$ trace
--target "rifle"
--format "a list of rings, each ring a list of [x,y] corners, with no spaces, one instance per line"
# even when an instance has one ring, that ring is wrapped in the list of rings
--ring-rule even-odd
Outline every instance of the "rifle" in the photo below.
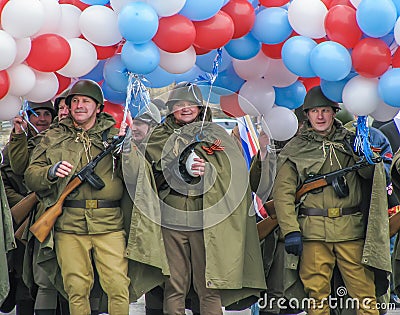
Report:
[[[53,227],[57,219],[62,213],[62,206],[65,199],[70,193],[84,182],[86,181],[92,186],[99,190],[105,186],[104,182],[94,173],[94,169],[101,160],[107,155],[114,150],[117,146],[121,144],[125,137],[126,136],[118,136],[101,152],[91,161],[78,172],[67,185],[63,191],[55,204],[47,209],[36,221],[29,229],[40,242],[44,241]]]
[[[12,216],[16,224],[18,225],[25,219],[26,219],[32,209],[38,202],[38,200],[35,192],[31,192],[26,196],[22,199],[10,209],[11,211]]]
[[[18,228],[15,232],[14,235],[15,239],[17,239],[23,243],[26,244],[26,241],[22,239],[23,235],[25,230],[28,225],[29,221],[29,217],[28,216]]]
[[[358,162],[351,166],[346,167],[335,171],[320,175],[316,175],[310,176],[305,180],[303,185],[297,190],[295,198],[295,203],[298,203],[303,195],[313,190],[331,185],[335,182],[337,185],[337,180],[347,174],[347,173],[361,169],[371,165],[368,161],[364,160]],[[257,228],[260,241],[269,235],[268,234],[272,232],[278,224],[273,200],[269,200],[264,204],[264,208],[265,208],[270,217],[268,217],[257,223]],[[376,157],[371,159],[375,164],[382,161],[382,157]],[[398,220],[400,221],[400,215]]]

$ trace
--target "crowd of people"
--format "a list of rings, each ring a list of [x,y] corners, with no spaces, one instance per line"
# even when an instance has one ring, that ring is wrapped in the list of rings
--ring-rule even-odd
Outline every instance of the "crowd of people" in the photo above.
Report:
[[[389,216],[399,208],[400,182],[400,153],[396,153],[400,138],[398,129],[388,137],[377,128],[371,127],[365,139],[371,156],[354,144],[360,141],[356,119],[345,124],[336,117],[341,107],[326,97],[319,86],[310,89],[305,98],[297,134],[275,151],[267,132],[260,131],[258,152],[253,158],[249,170],[236,132],[230,135],[212,120],[212,113],[197,85],[189,82],[177,83],[170,92],[166,103],[167,113],[163,120],[155,101],[144,105],[131,121],[123,121],[118,129],[112,115],[103,112],[104,99],[101,87],[94,81],[83,79],[77,81],[54,100],[41,103],[29,102],[23,115],[15,117],[9,141],[2,153],[0,196],[2,213],[0,258],[7,267],[0,270],[0,311],[7,312],[16,307],[16,315],[84,315],[106,313],[120,315],[129,314],[129,304],[144,295],[147,315],[183,315],[188,308],[195,314],[222,314],[223,307],[230,310],[242,310],[255,305],[259,314],[293,314],[305,311],[310,314],[381,314],[386,312],[385,304],[395,300],[400,289],[399,252],[395,233],[389,236]],[[256,223],[265,219],[254,215],[254,193],[264,202],[273,201],[273,207],[266,207],[269,217],[278,223],[265,238],[260,239]],[[359,302],[349,307],[331,305],[331,296]],[[26,203],[33,200],[22,219],[15,209]],[[270,170],[277,158],[277,176]],[[339,288],[345,288],[345,294],[339,293]]]

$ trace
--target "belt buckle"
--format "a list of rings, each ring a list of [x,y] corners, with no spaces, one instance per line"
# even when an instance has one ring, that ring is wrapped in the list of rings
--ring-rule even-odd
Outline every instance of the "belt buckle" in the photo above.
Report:
[[[88,200],[84,201],[86,202],[86,208],[89,209],[98,208],[98,200]]]
[[[326,209],[328,210],[328,217],[331,218],[336,218],[341,216],[341,208],[335,207],[337,208],[330,208]]]

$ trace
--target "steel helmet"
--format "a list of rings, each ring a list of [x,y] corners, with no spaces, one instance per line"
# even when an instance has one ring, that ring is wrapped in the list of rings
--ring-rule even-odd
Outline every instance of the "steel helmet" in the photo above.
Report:
[[[39,103],[28,101],[28,105],[29,107],[27,111],[28,116],[30,116],[35,110],[40,109],[45,109],[49,111],[51,114],[53,119],[55,117],[56,113],[54,109],[53,103],[49,100],[48,101]]]
[[[59,105],[61,101],[61,100],[66,99],[66,98],[68,94],[70,89],[67,89],[65,90],[55,98],[54,103],[54,108],[56,112],[57,114],[59,110]]]
[[[155,104],[151,102],[148,105],[141,109],[137,115],[134,119],[135,120],[139,120],[151,125],[155,125],[160,123],[161,121],[161,115],[159,110]]]
[[[303,111],[307,111],[312,108],[321,107],[326,107],[330,106],[331,107],[336,111],[340,110],[340,107],[338,103],[331,100],[326,97],[323,93],[320,86],[315,86],[308,91],[305,97],[303,105]]]
[[[72,98],[75,95],[80,95],[87,96],[91,98],[96,101],[96,103],[100,104],[100,110],[102,111],[104,107],[104,98],[103,93],[101,88],[95,81],[87,79],[83,79],[78,81],[71,87],[67,96],[65,100],[66,104],[70,107]]]
[[[182,82],[178,84],[171,90],[167,103],[166,104],[166,105],[170,111],[172,111],[172,107],[174,103],[181,100],[193,102],[195,104],[202,105],[203,101],[203,97],[200,88],[195,84],[188,82]]]

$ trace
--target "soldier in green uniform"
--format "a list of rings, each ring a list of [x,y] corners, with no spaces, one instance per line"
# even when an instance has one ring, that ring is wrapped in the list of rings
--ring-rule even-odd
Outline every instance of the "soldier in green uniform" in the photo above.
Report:
[[[340,122],[335,119],[336,112],[340,109],[339,105],[324,96],[319,86],[313,88],[307,93],[303,106],[307,119],[297,135],[283,148],[278,159],[278,170],[273,192],[274,203],[281,232],[283,236],[286,253],[290,256],[300,258],[299,274],[306,293],[310,299],[308,314],[328,314],[330,305],[331,281],[333,269],[336,264],[342,275],[346,289],[350,296],[358,301],[358,314],[378,314],[376,295],[386,294],[388,282],[387,275],[391,271],[389,247],[387,207],[384,170],[381,163],[349,173],[338,183],[304,194],[298,204],[295,200],[295,194],[306,178],[313,174],[325,174],[354,164],[361,158],[354,154],[353,147],[354,133],[344,128]],[[296,266],[296,259],[291,260]]]

